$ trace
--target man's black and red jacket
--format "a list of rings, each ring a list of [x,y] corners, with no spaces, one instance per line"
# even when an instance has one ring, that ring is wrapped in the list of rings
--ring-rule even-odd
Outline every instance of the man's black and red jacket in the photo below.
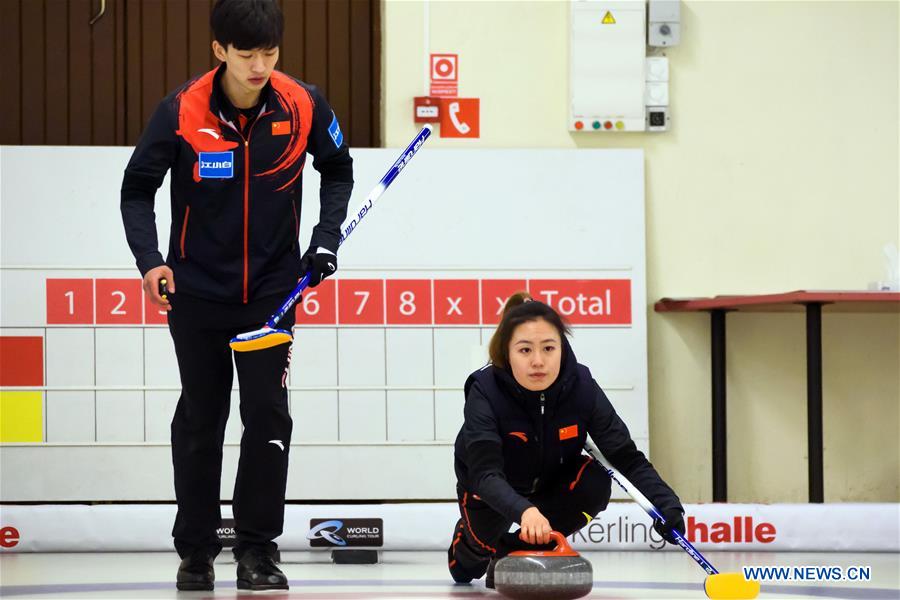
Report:
[[[245,128],[241,113],[230,104],[220,86],[225,64],[183,85],[160,103],[139,141],[125,172],[121,194],[121,208],[127,239],[142,275],[165,262],[172,268],[178,292],[221,302],[242,303],[291,290],[299,277],[300,248],[298,242],[301,208],[301,174],[309,151],[314,157],[313,167],[321,173],[320,218],[312,234],[310,247],[321,247],[336,253],[352,187],[352,161],[335,115],[318,89],[275,70],[261,94],[259,108]],[[171,168],[171,223],[168,256],[164,262],[159,250],[153,209],[155,194]]]

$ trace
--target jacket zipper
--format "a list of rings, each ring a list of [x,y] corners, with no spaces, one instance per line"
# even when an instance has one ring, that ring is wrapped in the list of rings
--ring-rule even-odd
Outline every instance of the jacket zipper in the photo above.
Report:
[[[249,146],[249,137],[256,122],[255,120],[248,132],[248,136],[244,141],[245,148],[244,173],[244,195],[243,216],[244,218],[243,229],[243,303],[248,304],[249,264],[249,191],[250,169]]]
[[[545,397],[544,393],[541,393],[540,398],[540,409],[539,432],[536,436],[536,441],[538,442],[539,458],[539,472],[533,484],[532,493],[534,493],[537,489],[541,474],[543,470],[543,461],[544,463],[543,451],[544,418],[545,412]]]
[[[186,259],[185,251],[185,247],[186,231],[188,223],[190,210],[190,206],[186,206],[185,212],[181,234],[180,239],[180,253],[181,259]]]
[[[253,129],[258,121],[262,118],[270,114],[275,111],[268,111],[256,117],[250,125],[246,138],[241,131],[229,123],[222,121],[234,129],[244,142],[245,151],[244,164],[244,191],[243,214],[244,219],[243,228],[243,303],[248,304],[249,272],[249,196],[250,164],[249,143]]]

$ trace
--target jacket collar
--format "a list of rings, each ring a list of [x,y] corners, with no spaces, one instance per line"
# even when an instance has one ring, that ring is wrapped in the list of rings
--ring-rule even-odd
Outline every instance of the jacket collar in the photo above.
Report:
[[[239,110],[233,106],[224,91],[221,80],[228,65],[223,62],[216,70],[213,80],[213,90],[209,100],[210,106],[210,111],[224,122],[235,124],[238,120]],[[271,77],[262,90],[258,104],[259,112],[257,116],[276,107],[276,103],[272,89]]]

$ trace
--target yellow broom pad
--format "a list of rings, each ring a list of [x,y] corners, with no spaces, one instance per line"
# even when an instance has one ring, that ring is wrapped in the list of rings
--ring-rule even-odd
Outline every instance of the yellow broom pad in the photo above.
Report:
[[[273,332],[254,339],[230,341],[230,347],[234,350],[239,352],[254,351],[264,349],[291,342],[293,337],[289,334],[280,332]]]
[[[758,597],[760,590],[760,582],[753,580],[746,580],[742,573],[719,573],[721,574],[711,575],[707,577],[704,584],[704,588],[707,596],[711,600],[751,600]]]

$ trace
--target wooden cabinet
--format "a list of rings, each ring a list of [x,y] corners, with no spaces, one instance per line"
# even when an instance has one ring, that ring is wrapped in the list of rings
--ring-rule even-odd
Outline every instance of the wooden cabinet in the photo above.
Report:
[[[103,145],[133,145],[160,99],[183,82],[214,67],[209,20],[213,0],[0,0],[0,52],[3,56],[4,93],[0,94],[0,144]],[[285,35],[278,69],[320,87],[334,108],[351,146],[364,147],[380,146],[381,0],[280,0],[285,16]]]

